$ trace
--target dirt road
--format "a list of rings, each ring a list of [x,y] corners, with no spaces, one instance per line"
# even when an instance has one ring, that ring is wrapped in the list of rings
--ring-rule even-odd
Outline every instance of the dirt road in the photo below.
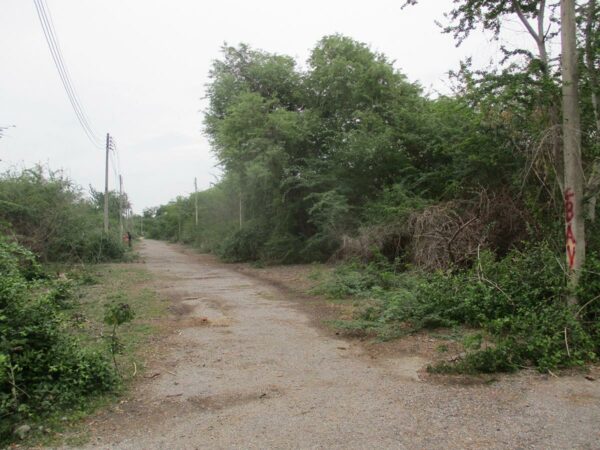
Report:
[[[287,293],[214,262],[211,258],[183,253],[178,247],[146,240],[141,251],[150,271],[156,274],[161,291],[173,300],[173,330],[161,343],[143,380],[135,389],[130,400],[120,406],[116,412],[102,414],[89,425],[94,431],[88,448],[153,449],[235,448],[244,449],[291,448],[392,449],[488,449],[493,448],[600,449],[600,381],[588,381],[581,375],[559,378],[527,374],[502,378],[490,384],[459,385],[421,380],[417,371],[428,362],[412,355],[371,359],[359,343],[334,338],[311,325],[312,320]]]

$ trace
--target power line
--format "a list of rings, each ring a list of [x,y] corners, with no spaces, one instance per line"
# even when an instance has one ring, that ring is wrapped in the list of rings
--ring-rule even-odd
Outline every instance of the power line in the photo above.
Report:
[[[63,87],[79,123],[87,137],[94,146],[100,149],[104,149],[104,140],[99,138],[91,125],[91,122],[78,95],[74,85],[69,71],[64,59],[53,21],[52,15],[45,0],[34,0],[34,3],[44,36],[48,45],[49,50],[58,73]],[[117,147],[116,142],[112,136],[108,135],[106,144],[107,158],[107,170],[110,163],[116,181],[121,176],[121,167],[119,153]],[[113,157],[109,154],[112,150]]]
[[[84,130],[95,146],[102,147],[102,142],[93,131],[89,120],[75,89],[68,70],[63,58],[61,49],[54,26],[53,20],[45,0],[35,0],[38,13],[50,49],[62,82],[68,95],[78,119]]]
[[[115,140],[108,133],[104,147],[104,140],[100,139],[94,131],[90,121],[72,81],[71,75],[65,62],[55,29],[53,19],[47,4],[45,0],[34,0],[36,11],[53,61],[66,94],[75,114],[77,119],[89,141],[97,148],[106,150],[105,185],[105,221],[104,225],[105,231],[108,231],[107,203],[108,195],[108,181],[109,165],[111,166],[115,180],[121,179],[121,173],[120,160]],[[113,154],[111,158],[110,151]]]
[[[122,175],[120,164],[119,165],[118,148],[115,140],[111,135],[110,142],[110,148],[113,157],[110,160],[113,172],[116,180]]]
[[[96,147],[102,149],[102,142],[94,132],[91,126],[81,102],[75,90],[62,54],[54,28],[52,18],[50,14],[45,0],[34,0],[34,2],[43,32],[56,68],[66,93],[78,120],[84,132],[92,144]]]
[[[122,174],[121,169],[120,156],[116,140],[111,136],[112,147],[111,148],[115,157],[117,168],[119,174]]]
[[[111,166],[113,173],[114,177],[115,175],[115,180],[118,180],[119,176],[119,172],[115,164],[114,158],[110,158],[109,157]]]
[[[6,130],[8,130],[10,128],[14,128],[15,126],[16,125],[11,125],[9,126],[0,126],[0,137],[1,139],[4,135]]]
[[[93,132],[93,127],[91,127],[91,123],[85,109],[80,101],[72,81],[70,72],[67,65],[65,63],[62,54],[62,50],[55,30],[53,18],[50,10],[45,0],[39,0],[46,22],[49,26],[50,36],[59,57],[59,63],[60,63],[71,91],[73,93],[73,97],[79,109],[89,131]],[[94,133],[92,133],[97,141],[101,143],[102,142]]]

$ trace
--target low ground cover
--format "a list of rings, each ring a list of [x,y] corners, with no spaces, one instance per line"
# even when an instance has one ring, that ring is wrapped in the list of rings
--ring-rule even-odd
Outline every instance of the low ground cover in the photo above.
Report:
[[[431,371],[450,373],[510,372],[526,367],[534,367],[543,372],[570,367],[580,367],[597,359],[600,348],[600,336],[597,317],[600,311],[598,282],[594,282],[599,272],[597,259],[590,258],[578,295],[580,307],[569,307],[566,302],[567,292],[565,276],[561,261],[547,245],[537,244],[518,250],[512,250],[505,258],[498,258],[489,252],[482,252],[472,267],[431,273],[415,270],[396,272],[394,266],[381,258],[368,263],[348,262],[340,265],[313,291],[331,298],[353,297],[356,301],[356,312],[351,320],[339,320],[336,324],[340,329],[370,333],[382,339],[396,338],[422,330],[453,330],[453,339],[459,341],[464,351],[458,358],[429,367]]]

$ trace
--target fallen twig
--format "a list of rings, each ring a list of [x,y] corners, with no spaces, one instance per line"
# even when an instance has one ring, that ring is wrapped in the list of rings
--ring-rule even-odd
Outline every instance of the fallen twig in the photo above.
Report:
[[[600,295],[598,295],[587,302],[582,306],[581,306],[577,312],[576,311],[575,317],[578,318],[583,309],[589,305],[591,303],[599,298],[600,298]]]
[[[144,377],[144,378],[151,379],[152,379],[160,375],[160,372],[156,372],[152,374]]]

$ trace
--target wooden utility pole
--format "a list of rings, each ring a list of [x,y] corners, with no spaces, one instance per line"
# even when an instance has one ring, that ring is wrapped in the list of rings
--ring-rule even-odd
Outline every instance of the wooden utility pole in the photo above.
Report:
[[[124,232],[123,221],[123,182],[122,177],[123,176],[119,175],[119,217],[120,233],[122,237]]]
[[[195,208],[195,224],[197,228],[198,226],[198,206],[197,187],[197,179],[195,176],[194,183],[194,188]]]
[[[107,233],[109,232],[109,210],[108,187],[109,165],[109,154],[111,141],[110,143],[110,136],[107,132],[106,139],[106,148],[105,171],[105,179],[104,202],[104,232]]]
[[[580,115],[578,101],[578,64],[576,39],[575,0],[561,0],[561,43],[562,49],[561,60],[562,82],[563,134],[564,178],[564,188],[566,256],[570,286],[573,290],[577,286],[580,272],[585,260],[585,252],[586,248],[583,203],[583,175],[581,152]],[[577,298],[573,293],[568,300],[570,304],[577,304]]]

